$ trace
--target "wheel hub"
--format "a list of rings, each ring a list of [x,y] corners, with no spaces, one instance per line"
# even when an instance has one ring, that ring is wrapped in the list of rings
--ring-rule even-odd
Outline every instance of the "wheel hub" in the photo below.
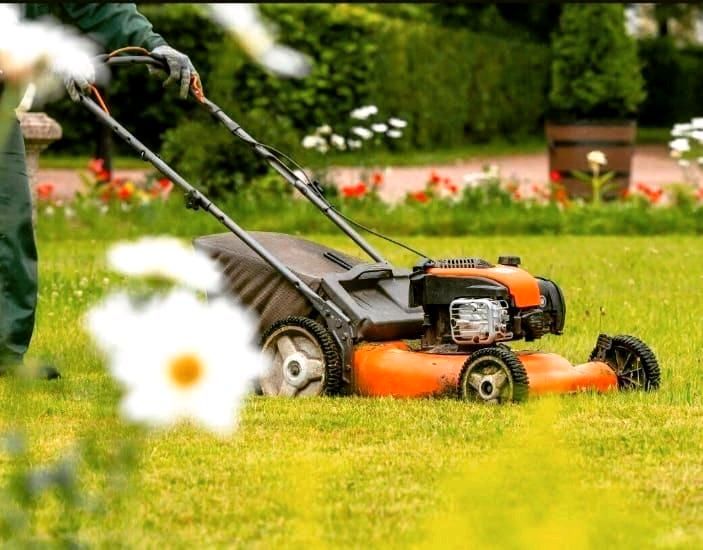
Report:
[[[289,326],[280,329],[271,335],[263,347],[263,351],[269,354],[271,361],[271,368],[260,380],[260,385],[264,394],[290,396],[317,395],[321,393],[324,383],[325,371],[324,360],[322,351],[312,335],[303,327]]]
[[[286,382],[298,388],[304,387],[310,380],[310,370],[308,367],[308,361],[306,356],[299,351],[284,359],[283,366],[283,374]]]

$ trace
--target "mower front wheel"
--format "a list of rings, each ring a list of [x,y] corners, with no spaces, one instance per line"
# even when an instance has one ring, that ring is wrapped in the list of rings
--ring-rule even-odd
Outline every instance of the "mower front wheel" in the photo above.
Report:
[[[609,365],[616,374],[618,382],[618,387],[621,391],[642,390],[653,390],[659,387],[660,381],[660,368],[655,355],[647,345],[636,337],[627,335],[618,335],[611,337],[602,334],[590,356],[589,361],[602,361]]]
[[[285,318],[274,323],[262,334],[261,342],[262,353],[267,354],[271,362],[270,368],[259,380],[260,391],[265,395],[274,395],[290,397],[328,395],[338,393],[342,380],[342,366],[339,352],[331,335],[326,328],[309,318],[293,316]]]
[[[529,387],[528,377],[524,367],[516,355],[509,348],[502,346],[494,346],[481,349],[472,353],[465,362],[460,374],[458,391],[460,399],[495,404],[522,401],[527,398]]]

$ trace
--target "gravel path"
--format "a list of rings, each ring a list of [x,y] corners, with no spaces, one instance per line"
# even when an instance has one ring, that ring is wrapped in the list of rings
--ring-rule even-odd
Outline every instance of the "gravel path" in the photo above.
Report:
[[[503,177],[515,177],[524,182],[543,184],[548,180],[548,158],[546,153],[538,154],[500,156],[489,158],[478,158],[449,165],[402,167],[390,167],[385,170],[385,179],[380,191],[381,197],[392,202],[404,197],[406,192],[424,189],[429,173],[434,170],[443,177],[448,177],[460,183],[465,173],[480,171],[485,164],[497,164]],[[667,146],[648,145],[637,147],[633,160],[632,183],[642,182],[658,185],[681,180],[681,170],[669,156]],[[55,186],[57,198],[70,198],[82,184],[77,170],[39,170],[39,181],[51,181]],[[331,171],[332,175],[339,186],[357,183],[361,171],[357,168],[338,168]],[[143,177],[145,170],[116,170],[116,177],[139,179]]]

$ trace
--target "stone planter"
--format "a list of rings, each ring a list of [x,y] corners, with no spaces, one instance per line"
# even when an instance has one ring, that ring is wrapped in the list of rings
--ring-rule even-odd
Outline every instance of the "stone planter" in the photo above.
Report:
[[[561,122],[547,121],[545,129],[549,152],[549,164],[550,174],[557,171],[561,177],[561,181],[572,198],[589,198],[593,194],[589,185],[571,176],[571,170],[580,170],[590,174],[590,169],[586,158],[589,151],[600,150],[607,156],[608,164],[602,171],[615,171],[614,181],[618,186],[603,195],[605,199],[615,199],[629,187],[631,168],[637,129],[636,121],[585,121]]]
[[[27,172],[32,195],[33,211],[33,221],[36,222],[36,194],[37,174],[39,163],[39,157],[42,151],[47,148],[50,144],[62,137],[62,128],[56,121],[44,113],[38,112],[24,112],[19,114],[20,124],[25,143],[26,154]]]

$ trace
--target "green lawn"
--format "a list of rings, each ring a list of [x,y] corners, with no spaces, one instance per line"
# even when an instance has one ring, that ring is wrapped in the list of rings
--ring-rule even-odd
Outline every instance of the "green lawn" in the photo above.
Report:
[[[703,337],[703,248],[696,237],[469,237],[460,238],[407,238],[408,244],[443,255],[480,255],[493,260],[500,253],[519,253],[527,270],[556,279],[565,291],[568,310],[566,335],[545,338],[535,346],[559,352],[576,361],[585,361],[600,331],[636,334],[652,346],[662,365],[662,387],[657,393],[570,396],[532,401],[522,406],[487,407],[450,400],[324,398],[294,401],[251,397],[245,407],[238,434],[224,442],[186,427],[150,436],[140,444],[140,468],[130,493],[112,503],[106,514],[63,515],[57,499],[49,496],[38,505],[35,533],[46,542],[77,525],[79,541],[102,547],[223,547],[382,546],[550,548],[634,547],[701,547],[703,543],[703,409],[700,348]],[[86,308],[121,280],[104,269],[105,241],[40,241],[42,290],[32,355],[56,359],[65,375],[58,383],[0,380],[1,428],[23,425],[29,435],[33,464],[42,465],[68,451],[75,440],[88,435],[110,450],[127,431],[115,415],[119,392],[89,344],[79,322]],[[397,264],[411,265],[410,254],[380,245]],[[104,486],[101,476],[86,470],[82,473],[87,489]],[[327,236],[322,240],[345,251],[355,250],[347,241]],[[0,471],[9,474],[8,456],[0,453]]]

